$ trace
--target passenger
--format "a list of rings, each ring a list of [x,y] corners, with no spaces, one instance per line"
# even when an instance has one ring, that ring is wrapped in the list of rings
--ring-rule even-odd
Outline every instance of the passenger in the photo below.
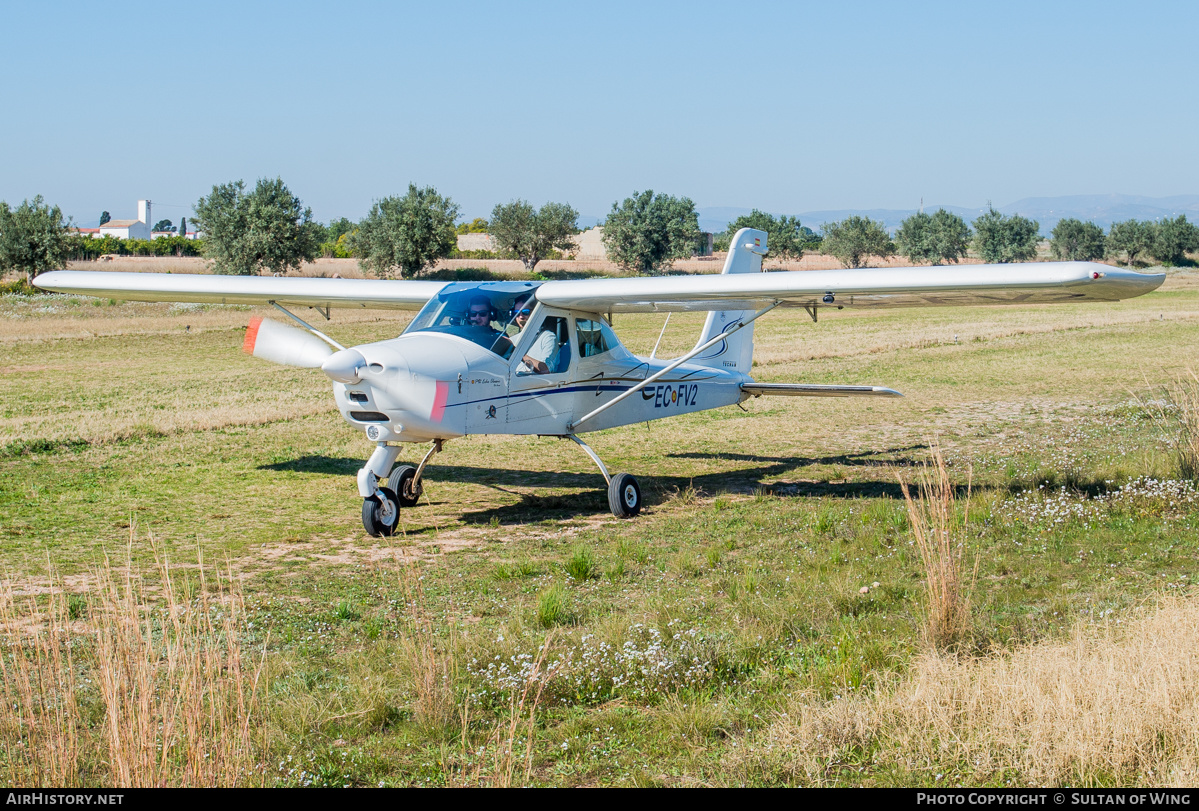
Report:
[[[531,294],[526,293],[521,297],[517,298],[513,305],[511,322],[505,327],[505,332],[509,337],[513,337],[521,332],[531,313],[535,303],[531,298]]]
[[[557,351],[557,336],[551,329],[542,329],[516,369],[518,374],[545,374],[551,371],[547,361]],[[525,329],[532,312],[534,303],[531,294],[527,294],[517,299],[514,305],[514,321],[521,332],[511,339],[514,344],[519,342],[519,336]]]

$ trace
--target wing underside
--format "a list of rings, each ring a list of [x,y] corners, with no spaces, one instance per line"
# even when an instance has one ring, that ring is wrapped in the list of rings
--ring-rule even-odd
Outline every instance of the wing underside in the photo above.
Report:
[[[38,276],[34,284],[51,291],[125,300],[225,304],[267,304],[273,302],[283,305],[343,308],[405,309],[418,311],[445,286],[444,282],[423,281],[202,275],[96,271],[55,271]]]
[[[1142,274],[1097,263],[1061,262],[1039,263],[810,271],[547,282],[538,289],[537,299],[555,307],[593,312],[638,312],[758,309],[777,302],[786,307],[820,308],[825,307],[878,308],[925,306],[967,306],[997,304],[1026,304],[1089,301],[1114,301],[1148,293],[1162,284],[1165,275]]]

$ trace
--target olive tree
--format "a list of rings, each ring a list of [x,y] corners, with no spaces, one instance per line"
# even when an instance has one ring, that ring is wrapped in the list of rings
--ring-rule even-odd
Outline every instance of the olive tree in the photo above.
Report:
[[[753,228],[767,233],[767,256],[780,260],[797,259],[801,258],[805,249],[810,247],[811,239],[811,232],[803,226],[797,217],[783,215],[778,217],[755,209],[748,215],[743,215],[730,222],[724,232],[716,237],[715,243],[718,250],[728,250],[733,236],[742,228]]]
[[[1199,250],[1199,227],[1187,221],[1185,214],[1173,219],[1167,218],[1156,224],[1151,253],[1156,260],[1164,264],[1179,265],[1185,263],[1186,253]]]
[[[526,270],[533,271],[538,262],[554,251],[570,252],[576,248],[572,237],[579,232],[577,225],[578,212],[569,205],[561,203],[547,203],[538,210],[525,200],[516,200],[507,204],[496,205],[491,214],[489,230],[500,250],[514,255],[522,261]]]
[[[205,232],[204,255],[213,261],[214,271],[221,274],[254,275],[265,269],[278,274],[315,259],[319,251],[320,226],[312,220],[310,208],[304,207],[300,199],[292,194],[280,178],[270,179],[259,179],[253,191],[247,193],[241,180],[213,187],[211,194],[200,199],[194,207],[198,229]]]
[[[69,256],[70,236],[70,222],[65,220],[59,207],[45,204],[42,197],[38,195],[13,209],[5,202],[0,201],[0,273],[10,270],[23,271],[30,282],[39,274],[64,267]]]
[[[611,211],[603,223],[603,240],[609,258],[628,271],[640,273],[656,273],[669,267],[674,260],[685,258],[692,254],[699,236],[698,217],[694,204],[689,198],[677,198],[649,190],[635,193],[620,204],[614,203]]]
[[[967,254],[971,233],[963,218],[941,209],[931,215],[920,212],[909,217],[902,222],[895,238],[897,252],[917,264],[927,263],[933,264],[956,263]]]
[[[1108,258],[1118,260],[1123,256],[1125,263],[1131,266],[1137,261],[1137,257],[1149,253],[1153,246],[1155,231],[1155,226],[1153,222],[1130,219],[1112,224],[1105,242],[1105,253]]]
[[[826,223],[822,226],[824,236],[821,249],[824,253],[834,256],[847,268],[855,268],[862,267],[870,256],[886,257],[894,255],[895,247],[882,223],[856,215],[838,222]]]
[[[461,223],[456,227],[455,231],[457,235],[463,235],[479,233],[488,234],[491,226],[486,219],[480,217],[476,217],[468,223]]]
[[[980,257],[987,263],[1007,263],[1025,261],[1035,258],[1037,245],[1039,238],[1039,223],[1018,215],[1006,216],[990,207],[988,211],[974,221],[974,247]]]
[[[1073,218],[1067,218],[1059,221],[1052,231],[1050,246],[1054,258],[1067,261],[1088,261],[1101,258],[1105,255],[1105,237],[1101,227],[1092,222],[1085,223]]]
[[[397,270],[402,277],[415,276],[452,252],[457,246],[455,227],[459,206],[440,194],[432,187],[419,188],[410,183],[407,194],[401,197],[387,197],[375,202],[366,218],[360,222],[351,242],[351,246],[362,268],[381,277],[392,277]]]

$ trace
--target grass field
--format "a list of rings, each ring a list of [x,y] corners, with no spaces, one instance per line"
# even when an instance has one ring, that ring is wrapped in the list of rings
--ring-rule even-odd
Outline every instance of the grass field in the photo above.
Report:
[[[371,445],[340,419],[321,373],[268,365],[240,353],[250,309],[117,303],[59,296],[6,296],[0,304],[0,562],[8,706],[1,764],[14,783],[236,782],[275,785],[948,785],[1191,785],[1199,776],[1196,566],[1199,490],[1181,475],[1169,444],[1180,415],[1163,388],[1199,367],[1199,273],[1174,270],[1160,292],[1119,304],[820,314],[774,312],[756,325],[755,375],[762,381],[890,385],[907,396],[892,402],[780,398],[589,435],[610,469],[638,475],[647,507],[633,522],[610,517],[600,475],[574,444],[544,438],[475,437],[449,443],[426,472],[425,503],[402,514],[403,535],[382,541],[362,532],[354,475]],[[933,646],[924,630],[929,601],[899,480],[914,481],[934,441],[943,449],[955,493],[951,513],[967,566],[970,627],[953,645]],[[326,331],[346,345],[399,333],[407,314],[336,312]],[[662,317],[617,316],[616,331],[633,352],[650,352]],[[702,318],[673,317],[659,356],[690,348]],[[150,766],[124,756],[149,746],[164,753]],[[21,686],[20,671],[61,674]]]

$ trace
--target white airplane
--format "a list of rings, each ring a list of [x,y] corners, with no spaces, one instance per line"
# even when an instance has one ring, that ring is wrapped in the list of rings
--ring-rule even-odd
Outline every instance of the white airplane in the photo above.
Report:
[[[247,331],[243,349],[256,357],[292,366],[321,369],[333,382],[334,398],[345,420],[365,433],[376,448],[357,476],[364,529],[376,537],[395,533],[400,509],[418,504],[425,467],[446,441],[474,434],[548,435],[571,439],[587,452],[607,481],[610,509],[618,518],[635,516],[643,505],[638,481],[628,473],[612,474],[578,434],[736,404],[757,396],[902,396],[892,389],[872,386],[756,383],[751,377],[753,321],[778,307],[803,307],[815,323],[820,309],[1112,301],[1148,293],[1162,284],[1165,275],[1147,275],[1099,264],[1077,262],[761,273],[767,242],[765,232],[743,228],[735,235],[722,274],[576,281],[451,283],[438,282],[67,271],[44,273],[34,283],[45,290],[127,300],[274,305],[304,329],[255,317]],[[705,311],[709,313],[694,349],[672,360],[632,355],[610,328],[614,313]],[[288,310],[286,306],[316,308],[327,320],[334,307],[420,309],[402,335],[347,349]],[[403,443],[432,443],[419,464],[395,466]]]

